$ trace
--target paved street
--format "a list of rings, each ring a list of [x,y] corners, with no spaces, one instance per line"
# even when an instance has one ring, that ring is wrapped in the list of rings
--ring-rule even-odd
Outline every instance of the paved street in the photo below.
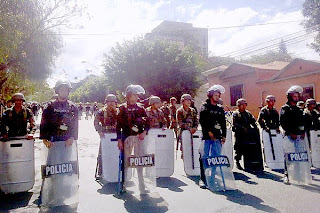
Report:
[[[178,153],[178,158],[175,162],[175,172],[173,176],[169,178],[161,178],[157,180],[157,193],[153,193],[147,196],[134,196],[127,194],[120,197],[116,196],[116,184],[112,184],[102,187],[94,180],[94,175],[99,143],[99,137],[94,128],[92,119],[87,120],[81,119],[80,124],[79,141],[78,141],[80,172],[80,202],[78,208],[78,212],[162,212],[288,212],[292,213],[297,212],[319,212],[320,204],[320,170],[312,170],[313,181],[311,185],[303,187],[290,185],[286,185],[282,183],[282,174],[266,169],[264,174],[256,175],[234,169],[234,173],[238,190],[218,193],[213,193],[208,190],[200,189],[197,184],[200,177],[187,177],[184,172],[182,161],[179,157],[181,153]],[[34,188],[27,193],[22,193],[14,195],[0,195],[0,212],[39,212],[37,205],[41,182],[40,169],[40,150],[42,143],[36,139],[35,146],[36,170],[36,182]]]

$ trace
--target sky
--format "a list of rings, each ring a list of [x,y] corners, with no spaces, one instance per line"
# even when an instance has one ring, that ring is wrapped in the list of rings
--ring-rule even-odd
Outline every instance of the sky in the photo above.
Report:
[[[304,18],[301,12],[304,0],[192,0],[109,0],[77,0],[86,4],[91,18],[78,18],[74,21],[83,26],[81,29],[60,29],[64,43],[62,53],[55,63],[54,72],[48,81],[49,85],[53,86],[56,79],[63,75],[73,82],[82,79],[89,74],[102,74],[104,56],[117,42],[121,43],[126,40],[130,40],[138,36],[143,36],[165,20],[192,23],[194,27],[208,28],[208,42],[209,55],[220,56],[230,56],[238,58],[244,58],[251,54],[263,53],[273,45],[277,46],[282,38],[286,42],[288,51],[295,56],[311,60],[320,60],[320,56],[306,45],[312,41],[315,34],[307,34],[301,24]],[[247,26],[258,24],[258,26]]]

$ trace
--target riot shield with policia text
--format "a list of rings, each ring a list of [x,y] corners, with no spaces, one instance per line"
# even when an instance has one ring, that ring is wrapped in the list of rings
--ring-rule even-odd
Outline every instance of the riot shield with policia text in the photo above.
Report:
[[[208,188],[212,191],[217,191],[236,190],[236,186],[234,176],[232,171],[231,164],[232,159],[229,159],[226,154],[226,150],[221,144],[219,140],[215,141],[206,141],[207,144],[204,145],[204,150],[201,151],[202,161],[204,167],[204,171]]]
[[[45,207],[69,206],[78,204],[79,178],[78,158],[77,147],[77,143],[75,140],[71,146],[66,146],[66,141],[55,141],[53,146],[51,148],[47,148],[44,144],[41,151],[42,153],[42,160],[43,162],[41,167],[42,175],[41,202],[41,207]]]
[[[285,160],[288,174],[289,182],[293,184],[300,184],[304,185],[305,184],[309,184],[311,181],[311,173],[309,161],[309,156],[308,149],[306,144],[305,139],[298,135],[297,139],[293,140],[290,136],[286,136],[284,139],[284,146]]]
[[[138,136],[129,136],[124,142],[124,164],[125,180],[124,187],[126,192],[134,194],[147,194],[154,191],[156,186],[156,179],[155,156],[155,143],[154,138],[147,135],[144,140],[140,140]]]

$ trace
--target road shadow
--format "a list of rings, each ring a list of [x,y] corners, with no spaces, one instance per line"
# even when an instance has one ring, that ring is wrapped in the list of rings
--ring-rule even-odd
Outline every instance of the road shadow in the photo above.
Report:
[[[47,208],[41,207],[39,213],[55,213],[59,212],[64,213],[77,213],[78,204],[73,204],[75,205],[65,206],[58,206]]]
[[[163,213],[168,211],[168,205],[166,201],[157,193],[152,193],[144,195],[134,195],[127,193],[126,193],[122,195],[115,195],[115,197],[124,201],[124,206],[129,213],[147,213],[145,212],[152,213]]]
[[[28,206],[28,204],[33,194],[32,192],[24,192],[13,194],[6,194],[1,191],[0,192],[0,212],[10,212],[10,210],[24,207]]]
[[[236,180],[240,180],[245,181],[243,182],[250,184],[255,185],[259,184],[257,182],[249,180],[251,179],[251,178],[242,173],[234,172],[233,172],[235,179]]]
[[[252,173],[257,176],[256,177],[260,178],[267,179],[279,182],[283,182],[282,178],[284,177],[268,172],[266,171],[262,172],[256,173]]]
[[[216,192],[214,193],[219,194],[226,196],[227,200],[228,200],[235,203],[246,206],[250,206],[258,210],[260,210],[266,212],[280,212],[280,211],[268,205],[264,205],[263,202],[265,202],[261,199],[253,195],[244,193],[242,191],[238,190],[232,190],[234,191]]]
[[[187,186],[187,184],[176,178],[172,177],[160,177],[162,178],[157,178],[157,187],[164,188],[166,188],[172,191],[177,192],[183,192],[184,190],[179,187],[186,186]]]
[[[101,187],[103,188],[98,189],[97,192],[101,194],[116,194],[118,189],[118,183],[106,183]]]
[[[313,192],[320,194],[320,186],[315,184],[311,184],[307,185],[294,185],[300,188],[308,191]]]
[[[191,180],[197,185],[199,184],[200,176],[185,176]]]
[[[320,175],[320,169],[311,169],[311,174],[318,175]]]

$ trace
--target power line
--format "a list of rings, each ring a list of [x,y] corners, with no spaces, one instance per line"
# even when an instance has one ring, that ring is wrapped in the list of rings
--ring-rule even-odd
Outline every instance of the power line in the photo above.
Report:
[[[263,52],[270,50],[271,50],[276,47],[277,49],[279,44],[280,43],[276,43],[269,45],[253,50],[246,51],[243,53],[237,54],[234,56],[232,57],[239,57],[241,56],[250,54],[251,55],[253,53],[260,52],[264,51]],[[312,33],[307,33],[297,36],[284,40],[284,41],[286,45],[291,44],[291,43],[296,41],[298,39],[305,36],[309,36],[313,33],[315,32],[310,32]],[[309,39],[308,37],[307,39]],[[304,40],[306,40],[305,38]]]
[[[273,41],[277,41],[282,38],[289,37],[289,36],[298,34],[302,32],[304,32],[304,30],[300,31],[293,33],[283,36],[279,37],[274,39],[268,40],[264,42],[254,45],[244,48],[237,50],[221,55],[221,57],[228,56],[238,52],[241,52],[245,50],[248,50],[261,45],[264,44],[269,43]]]
[[[123,32],[111,31],[113,32],[101,33],[44,33],[44,35],[54,35],[73,36],[103,36],[117,34],[128,34],[130,35],[134,33],[128,32]],[[300,22],[303,20],[297,20],[295,21],[276,22],[268,23],[261,23],[242,25],[229,26],[217,27],[213,27],[207,28],[208,30],[227,29],[233,28],[250,27],[258,26],[271,25],[281,24],[294,23]],[[198,28],[194,29],[190,29],[182,30],[180,31],[198,31]],[[141,33],[136,33],[139,34],[143,34]]]

